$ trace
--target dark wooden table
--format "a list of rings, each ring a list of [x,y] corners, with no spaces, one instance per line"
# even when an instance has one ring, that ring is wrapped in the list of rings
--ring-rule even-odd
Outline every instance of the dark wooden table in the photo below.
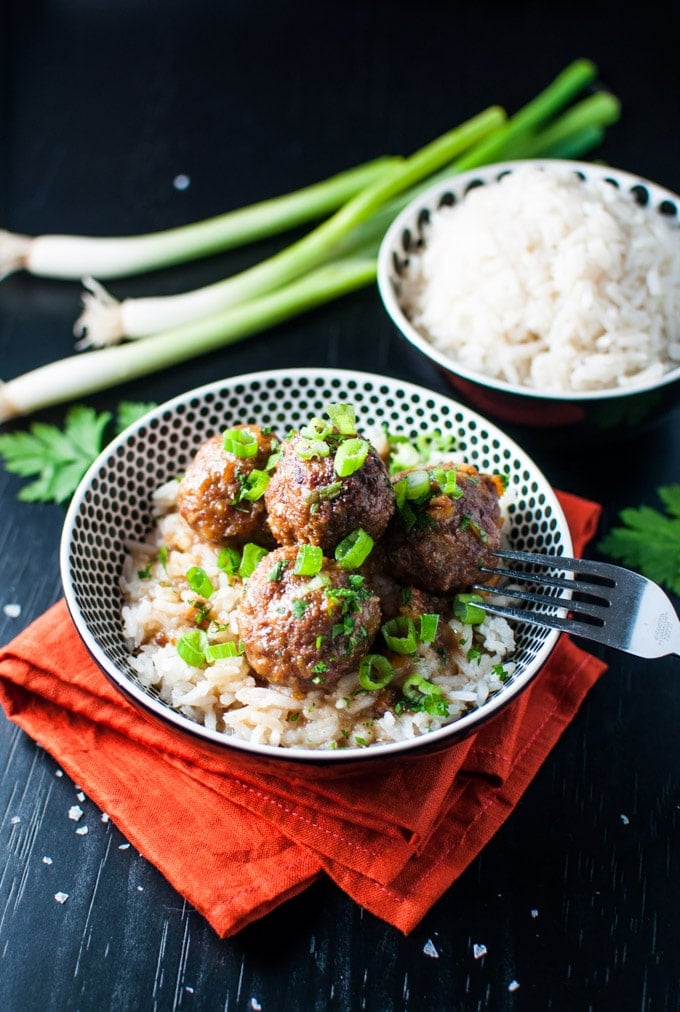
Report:
[[[680,1007],[680,746],[680,673],[677,658],[647,662],[609,651],[609,668],[503,828],[408,938],[363,911],[325,880],[231,939],[222,941],[59,770],[54,760],[6,720],[0,721],[0,1010],[204,1009],[322,1010],[479,1009],[670,1010]],[[643,5],[630,12],[541,4],[467,4],[297,0],[294,4],[168,0],[79,4],[6,0],[0,9],[2,64],[0,115],[0,225],[27,232],[136,233],[193,220],[294,188],[384,152],[407,152],[493,102],[517,109],[578,55],[596,60],[602,81],[622,100],[624,115],[595,156],[680,191],[677,26],[663,6]],[[445,392],[442,378],[396,338],[372,288],[238,345],[88,399],[97,409],[113,409],[121,398],[159,401],[216,378],[265,367],[340,366],[399,376]],[[602,532],[612,527],[623,506],[656,502],[656,488],[680,480],[679,413],[650,435],[602,450],[587,445],[553,450],[528,432],[518,436],[556,486],[603,502]],[[19,503],[20,480],[1,471],[0,643],[6,642],[61,596],[57,551],[64,511],[59,506]],[[5,379],[72,351],[71,327],[79,309],[79,286],[14,275],[0,284],[0,374]],[[181,290],[219,277],[247,261],[241,253],[111,286],[117,295]],[[41,420],[62,423],[64,408],[42,411]],[[73,803],[85,811],[80,825],[67,817]],[[67,905],[54,902],[58,888],[71,894]],[[185,190],[173,184],[182,173],[191,181]]]

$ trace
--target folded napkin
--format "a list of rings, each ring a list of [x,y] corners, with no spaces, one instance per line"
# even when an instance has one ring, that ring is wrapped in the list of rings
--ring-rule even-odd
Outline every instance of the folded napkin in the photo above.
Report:
[[[64,601],[60,601],[0,651],[0,701],[8,717],[50,753],[71,778],[108,815],[126,837],[209,922],[221,937],[229,936],[294,895],[324,873],[359,904],[406,934],[412,930],[507,818],[605,665],[562,635],[546,666],[524,693],[473,736],[439,754],[416,757],[364,773],[319,773],[305,766],[277,777],[270,768],[202,752],[188,739],[179,739],[138,713],[110,684],[91,660],[70,619]],[[601,507],[584,499],[559,492],[578,555],[596,531]]]

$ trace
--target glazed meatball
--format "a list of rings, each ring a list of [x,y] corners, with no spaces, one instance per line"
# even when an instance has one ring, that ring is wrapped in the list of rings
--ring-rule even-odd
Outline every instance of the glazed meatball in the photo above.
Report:
[[[394,493],[385,464],[372,445],[359,437],[342,437],[336,434],[326,440],[327,455],[310,454],[310,440],[297,432],[283,442],[281,458],[265,493],[265,500],[272,532],[280,544],[307,543],[321,547],[326,555],[332,556],[336,546],[346,535],[361,527],[376,541],[381,538],[395,510]],[[366,445],[367,451],[363,463],[352,473],[342,478],[336,471],[336,454],[347,438]]]
[[[278,438],[256,425],[238,425],[227,431],[227,439],[236,435],[237,444],[242,438],[249,445],[241,453],[254,454],[242,456],[225,448],[225,434],[215,435],[202,445],[180,481],[178,495],[178,509],[187,522],[202,538],[212,543],[221,544],[227,541],[237,544],[253,541],[271,548],[275,543],[268,525],[264,497],[252,498],[255,494],[249,483],[254,471],[264,471],[272,454],[279,445]]]
[[[295,689],[333,685],[340,676],[356,669],[362,657],[368,653],[381,621],[380,601],[366,589],[361,576],[344,570],[336,562],[324,558],[320,573],[311,576],[295,575],[299,546],[283,546],[265,556],[248,580],[236,616],[238,631],[244,645],[246,657],[253,670],[268,682],[290,686]]]
[[[448,464],[432,470],[414,469],[398,473],[393,479],[399,495],[399,482],[409,481],[409,475],[419,480],[412,483],[415,490],[425,477],[427,488],[420,496],[402,500],[384,540],[384,556],[388,572],[401,583],[415,586],[432,594],[444,595],[463,590],[484,581],[478,567],[487,557],[488,552],[500,546],[501,515],[499,501],[500,489],[496,479],[467,466],[463,467]]]

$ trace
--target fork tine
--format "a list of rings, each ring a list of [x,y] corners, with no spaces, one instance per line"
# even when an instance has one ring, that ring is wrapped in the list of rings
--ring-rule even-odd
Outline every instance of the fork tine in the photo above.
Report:
[[[578,636],[582,636],[593,641],[607,642],[603,627],[584,622],[561,617],[557,615],[537,612],[494,604],[485,600],[480,606],[489,614],[546,628],[554,629]]]
[[[548,566],[556,569],[585,574],[589,576],[595,576],[605,581],[613,586],[615,582],[612,576],[612,568],[610,564],[592,560],[586,561],[574,558],[530,552],[514,551],[499,549],[489,553],[505,560],[525,562]]]
[[[581,593],[586,593],[598,598],[607,600],[603,592],[606,588],[604,584],[588,583],[582,580],[553,576],[546,573],[524,571],[513,569],[480,565],[479,568],[481,572],[513,579],[520,579],[524,581],[571,591],[577,590]],[[554,568],[561,568],[556,564]]]
[[[610,602],[605,598],[599,598],[605,603],[601,604],[594,601],[587,601],[575,600],[571,597],[540,594],[516,588],[503,586],[496,588],[481,584],[475,584],[472,589],[485,593],[498,594],[505,597],[524,601],[534,605],[560,609],[582,616],[589,616],[602,624],[610,614]]]

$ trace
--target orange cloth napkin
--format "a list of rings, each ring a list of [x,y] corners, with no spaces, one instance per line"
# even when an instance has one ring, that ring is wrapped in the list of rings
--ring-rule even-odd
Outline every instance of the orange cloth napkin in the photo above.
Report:
[[[564,636],[532,686],[475,735],[441,753],[398,762],[364,773],[319,774],[306,766],[278,776],[268,768],[202,752],[188,738],[180,740],[139,714],[110,684],[89,657],[61,600],[0,651],[0,700],[8,716],[45,749],[115,823],[126,837],[211,924],[220,937],[229,936],[309,885],[324,872],[361,906],[405,933],[410,932],[504,822],[595,681],[604,673],[605,665]],[[594,534],[601,512],[597,504],[560,492],[578,555]]]

